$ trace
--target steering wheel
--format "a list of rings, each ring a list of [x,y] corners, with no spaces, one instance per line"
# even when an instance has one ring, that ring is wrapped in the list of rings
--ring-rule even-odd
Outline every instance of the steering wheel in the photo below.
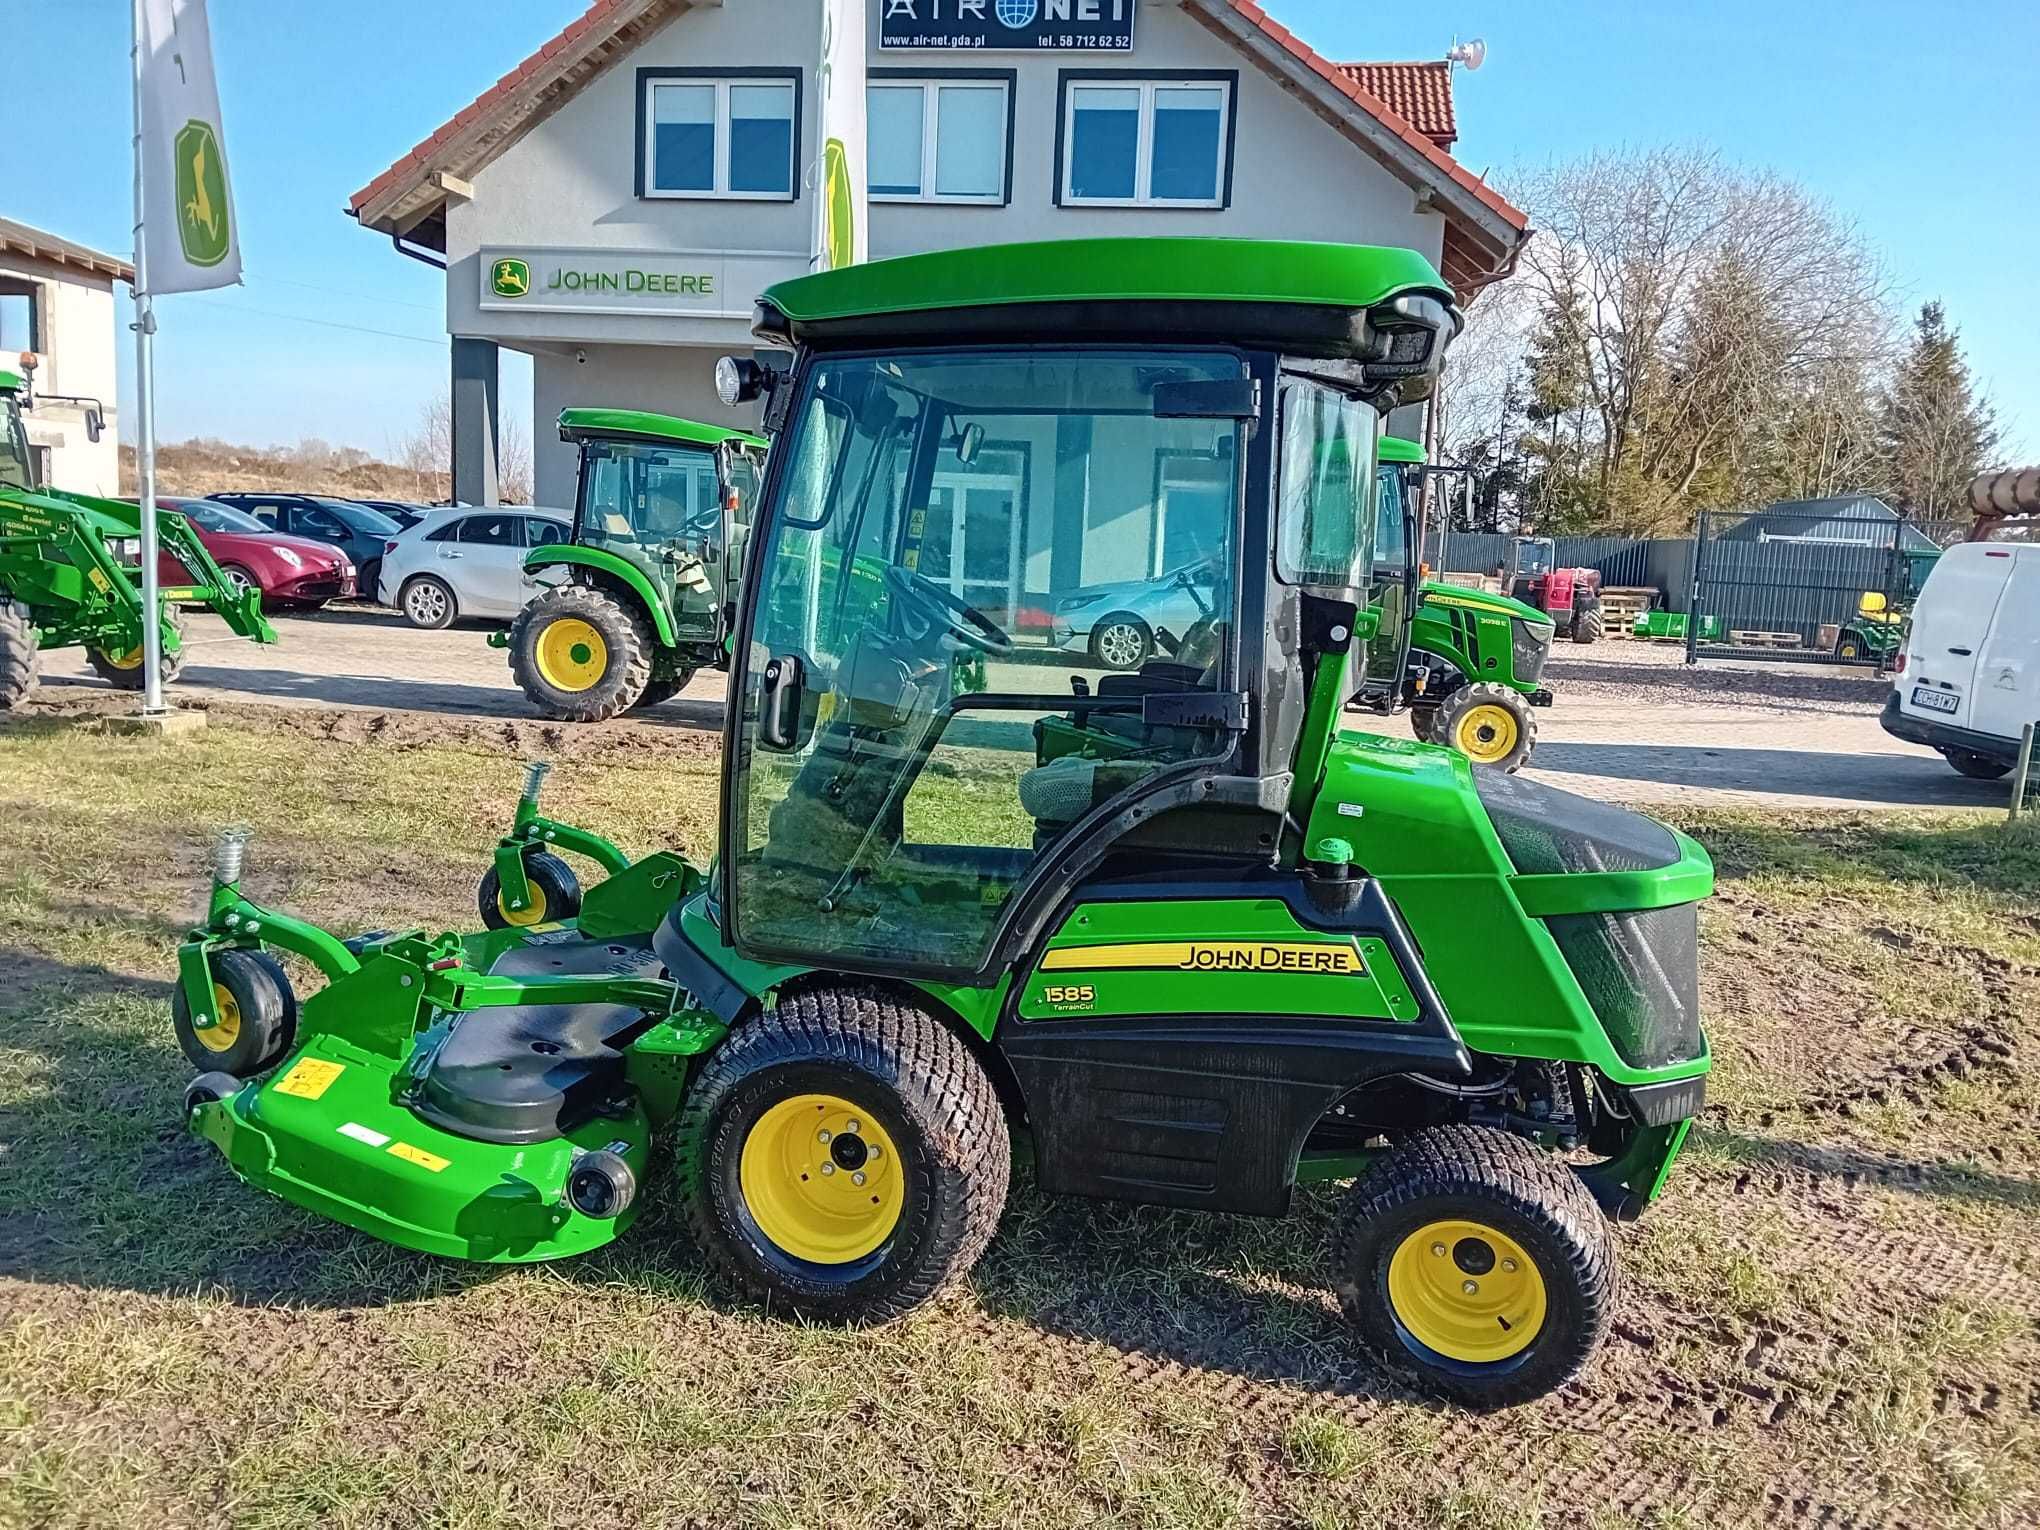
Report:
[[[1006,656],[1014,650],[1010,635],[975,608],[933,580],[896,564],[888,564],[884,570],[885,581],[906,605],[964,645],[990,656]]]

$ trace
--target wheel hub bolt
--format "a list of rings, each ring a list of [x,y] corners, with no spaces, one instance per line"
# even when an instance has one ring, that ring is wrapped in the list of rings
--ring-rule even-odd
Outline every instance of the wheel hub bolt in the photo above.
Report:
[[[1442,1243],[1433,1243],[1431,1250],[1434,1256],[1443,1257],[1448,1251],[1446,1246]]]
[[[859,1123],[854,1119],[847,1122],[845,1128],[846,1132],[854,1135],[859,1132],[860,1128]]]
[[[863,1186],[866,1182],[866,1174],[862,1171],[856,1171],[852,1176],[854,1185]]]
[[[828,1144],[832,1139],[832,1133],[826,1129],[821,1129],[818,1134],[818,1141],[823,1144]]]
[[[1502,1262],[1502,1268],[1506,1272],[1514,1273],[1518,1267],[1517,1262],[1512,1258],[1505,1258]]]
[[[1463,1292],[1469,1296],[1477,1294],[1478,1290],[1478,1283],[1472,1280],[1465,1280],[1462,1285]]]
[[[867,1153],[869,1158],[875,1159],[881,1156],[881,1151],[878,1145],[874,1144],[867,1144]]]
[[[834,1163],[826,1161],[820,1167],[821,1174],[825,1176],[832,1176],[836,1171]]]

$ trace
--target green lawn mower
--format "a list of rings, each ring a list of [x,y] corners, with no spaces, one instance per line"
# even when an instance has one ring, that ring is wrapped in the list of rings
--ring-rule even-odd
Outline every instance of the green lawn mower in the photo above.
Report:
[[[774,442],[744,573],[726,718],[718,854],[706,871],[665,850],[637,859],[541,810],[536,769],[479,891],[480,930],[335,936],[249,900],[239,838],[223,839],[208,918],[181,947],[173,1026],[194,1064],[186,1120],[251,1184],[403,1247],[496,1263],[564,1258],[624,1234],[666,1163],[693,1239],[727,1285],[798,1318],[867,1323],[903,1315],[971,1268],[998,1226],[1017,1154],[1043,1190],[1229,1213],[1284,1214],[1298,1182],[1348,1180],[1329,1275],[1365,1346],[1436,1394],[1481,1408],[1533,1399],[1576,1373],[1608,1329],[1619,1283],[1612,1225],[1655,1199],[1702,1103],[1709,1060],[1697,1005],[1697,908],[1714,879],[1702,847],[1649,819],[1484,769],[1445,748],[1336,730],[1368,634],[1373,523],[1365,487],[1383,412],[1427,392],[1460,319],[1434,268],[1403,249],[1191,239],[1130,239],[971,249],[863,265],[780,283],[759,299],[753,329],[792,366],[725,368],[731,401],[762,394]],[[943,558],[927,528],[939,477],[969,476],[976,440],[1039,459],[1026,514],[1039,527],[1085,527],[1172,462],[1215,484],[1196,535],[1222,575],[1202,629],[1131,673],[1043,663],[968,596],[969,558]],[[302,956],[326,979],[300,1006],[271,952]],[[1083,578],[1123,579],[1115,546]]]
[[[94,672],[122,689],[141,690],[144,683],[144,610],[140,587],[140,508],[135,505],[52,489],[44,486],[21,419],[31,396],[21,375],[0,369],[0,710],[13,709],[35,692],[40,654],[45,650],[82,645]],[[193,582],[162,587],[157,613],[164,680],[174,679],[184,653],[178,605],[204,604],[219,612],[233,631],[259,642],[275,642],[276,634],[261,614],[259,591],[237,592],[180,514],[158,509],[157,526],[161,549],[182,564]]]
[[[1549,615],[1510,597],[1421,578],[1422,539],[1415,514],[1426,457],[1420,443],[1384,435],[1378,445],[1376,607],[1382,614],[1377,635],[1368,648],[1365,674],[1355,701],[1382,711],[1406,710],[1417,738],[1454,748],[1476,764],[1513,772],[1530,758],[1538,734],[1534,709],[1551,706],[1554,694],[1539,682],[1556,630]],[[1399,618],[1405,609],[1413,611],[1406,625]]]
[[[598,721],[665,701],[682,689],[700,667],[722,663],[727,627],[726,587],[739,568],[766,442],[742,432],[640,411],[572,407],[559,416],[560,436],[581,449],[573,540],[532,549],[524,560],[525,571],[561,580],[526,606],[501,642],[520,686],[544,715],[555,720]]]

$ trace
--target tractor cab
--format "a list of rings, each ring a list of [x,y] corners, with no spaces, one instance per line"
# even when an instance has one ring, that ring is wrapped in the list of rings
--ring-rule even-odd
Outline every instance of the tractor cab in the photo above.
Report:
[[[33,493],[42,489],[37,461],[27,439],[21,408],[22,378],[16,372],[0,369],[0,488],[12,488]]]
[[[1601,605],[1601,575],[1596,569],[1576,567],[1557,568],[1553,539],[1538,537],[1516,537],[1511,541],[1508,561],[1501,571],[1502,592],[1551,618],[1555,628],[1577,643],[1592,643],[1604,634]]]
[[[1555,561],[1554,542],[1551,538],[1517,537],[1511,540],[1509,558],[1506,570],[1506,581],[1511,587],[1512,594],[1520,581],[1533,580],[1552,573]]]

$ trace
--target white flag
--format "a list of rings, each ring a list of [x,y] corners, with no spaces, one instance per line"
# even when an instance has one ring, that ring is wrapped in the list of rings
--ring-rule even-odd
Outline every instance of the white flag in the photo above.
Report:
[[[817,92],[820,98],[814,265],[819,270],[836,269],[869,258],[866,183],[866,7],[863,0],[823,0],[821,53]]]
[[[240,259],[204,0],[137,0],[139,153],[143,183],[143,218],[138,240],[145,258],[146,290],[150,294],[211,289],[240,281]]]

